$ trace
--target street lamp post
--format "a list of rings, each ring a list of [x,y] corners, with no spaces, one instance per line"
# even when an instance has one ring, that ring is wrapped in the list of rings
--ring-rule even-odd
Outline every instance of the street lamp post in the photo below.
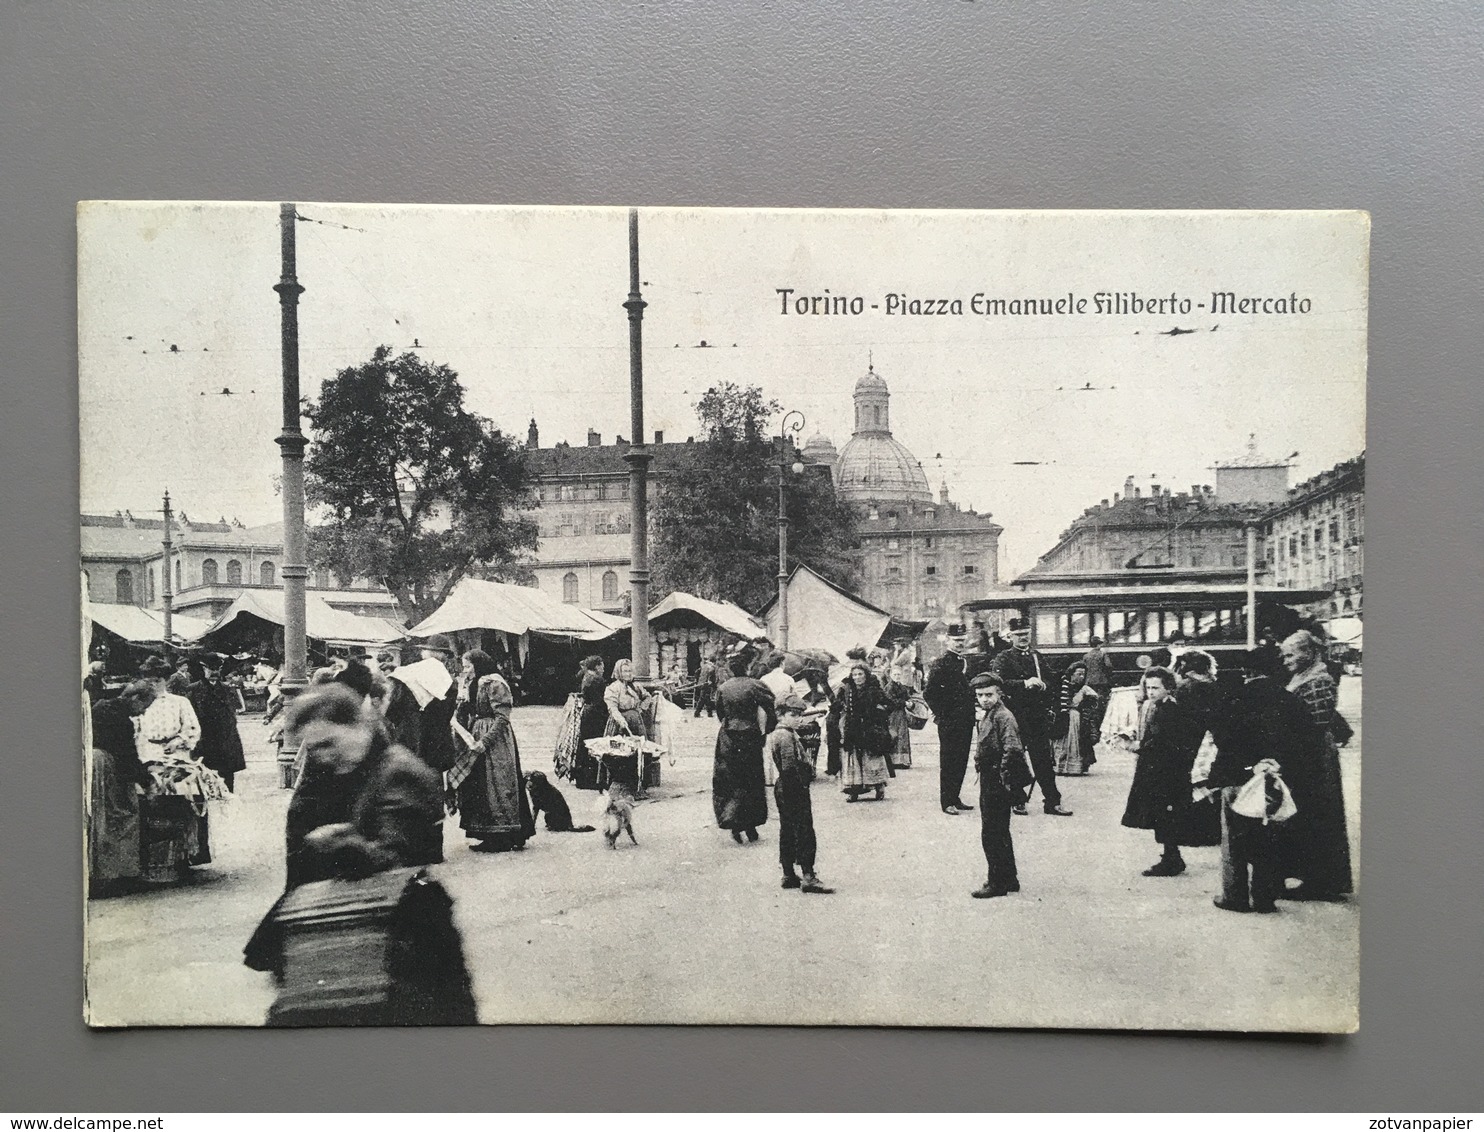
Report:
[[[788,560],[787,556],[788,530],[785,489],[789,449],[789,433],[797,435],[805,427],[805,416],[797,410],[791,410],[784,415],[780,425],[778,472],[778,602],[779,614],[778,629],[779,635],[778,648],[788,650],[789,624],[788,593]],[[798,475],[803,472],[803,463],[796,459],[792,463],[793,474]]]
[[[173,513],[168,489],[163,495],[163,549],[162,572],[163,653],[166,659],[173,659],[173,593],[171,575],[173,553],[172,538]]]
[[[628,297],[623,306],[628,312],[630,339],[631,444],[624,457],[630,467],[631,539],[630,601],[631,659],[635,677],[642,680],[650,677],[650,645],[648,620],[649,580],[647,482],[650,454],[644,443],[642,323],[646,303],[642,297],[639,267],[638,210],[632,207],[628,214],[630,285]]]
[[[304,292],[296,277],[296,234],[297,210],[294,203],[280,204],[281,280],[272,288],[279,294],[281,306],[282,434],[276,438],[282,458],[282,508],[284,528],[284,560],[281,572],[284,597],[284,665],[281,689],[290,698],[307,686],[307,655],[305,589],[307,575],[304,482],[304,454],[307,441],[301,430],[298,313],[299,296]]]

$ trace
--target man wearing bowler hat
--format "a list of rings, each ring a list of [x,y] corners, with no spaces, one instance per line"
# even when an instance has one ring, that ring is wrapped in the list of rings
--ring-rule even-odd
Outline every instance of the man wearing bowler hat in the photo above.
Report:
[[[960,792],[966,773],[974,724],[974,697],[965,673],[964,651],[969,647],[965,625],[955,623],[948,627],[946,640],[948,651],[933,663],[922,696],[935,717],[939,740],[940,787],[940,807],[945,814],[954,816],[974,808],[961,800]]]
[[[1036,782],[1042,792],[1044,813],[1055,816],[1071,816],[1072,812],[1061,805],[1062,799],[1056,780],[1051,747],[1051,734],[1055,713],[1055,696],[1051,688],[1054,677],[1041,654],[1030,647],[1030,627],[1026,618],[1016,617],[1008,622],[1012,647],[999,654],[994,660],[993,673],[1000,681],[1008,707],[1016,722],[1020,736],[1029,755]],[[1025,805],[1016,805],[1015,813],[1027,813]]]
[[[221,676],[225,657],[214,652],[205,652],[198,659],[204,677],[189,686],[187,696],[196,714],[202,732],[194,753],[209,768],[217,772],[229,790],[233,790],[235,773],[245,770],[244,751],[238,728],[238,698],[236,690],[222,681]]]

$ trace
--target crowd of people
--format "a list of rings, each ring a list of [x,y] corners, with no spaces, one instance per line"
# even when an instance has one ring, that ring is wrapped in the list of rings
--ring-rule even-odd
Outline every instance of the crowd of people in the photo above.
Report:
[[[819,878],[811,785],[832,781],[849,804],[884,799],[893,776],[912,766],[911,732],[933,718],[939,741],[938,806],[951,819],[978,810],[986,878],[970,895],[996,899],[1021,889],[1011,827],[1038,790],[1044,815],[1070,819],[1057,777],[1085,774],[1093,764],[1112,689],[1112,667],[1099,643],[1060,673],[1030,643],[1029,625],[1012,618],[1006,640],[954,624],[946,632],[946,651],[924,675],[911,639],[850,651],[842,665],[745,641],[706,662],[717,674],[695,706],[717,715],[712,786],[714,820],[741,846],[758,842],[774,795],[782,887],[816,895],[834,892]],[[284,923],[305,885],[422,868],[443,860],[444,823],[452,815],[476,852],[519,852],[535,832],[535,818],[511,713],[515,700],[505,659],[436,635],[421,643],[411,664],[392,649],[319,668],[282,723],[297,748],[285,832],[285,890],[249,946],[249,963],[284,977]],[[1175,877],[1186,870],[1185,848],[1220,846],[1222,887],[1213,902],[1227,911],[1272,913],[1280,900],[1341,900],[1353,888],[1338,750],[1349,738],[1322,641],[1301,631],[1245,655],[1240,682],[1220,679],[1214,656],[1178,641],[1139,675],[1135,766],[1121,825],[1152,833],[1160,854],[1144,877]],[[190,680],[164,658],[148,657],[133,681],[113,689],[87,676],[93,736],[89,862],[94,894],[173,878],[211,858],[207,803],[229,797],[245,761],[236,722],[240,701],[218,653],[195,656]],[[588,754],[587,741],[611,735],[652,740],[663,690],[636,680],[629,660],[620,659],[607,679],[603,660],[593,655],[579,666],[564,745],[556,769],[580,789],[635,791],[643,772],[639,758],[628,771]],[[415,998],[420,1017],[447,1020],[469,1014],[468,979],[444,893],[418,872],[419,906],[441,908],[422,943],[444,957]],[[972,765],[978,796],[966,801],[963,788]]]

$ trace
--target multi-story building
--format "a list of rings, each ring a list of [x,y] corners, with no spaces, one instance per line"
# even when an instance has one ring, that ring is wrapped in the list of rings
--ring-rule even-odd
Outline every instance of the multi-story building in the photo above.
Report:
[[[279,573],[283,560],[282,523],[246,527],[236,521],[197,522],[181,511],[172,520],[170,562],[165,562],[163,518],[137,518],[127,511],[106,515],[81,515],[81,557],[90,603],[131,605],[153,609],[163,609],[164,570],[169,569],[174,612],[210,621],[220,615],[245,589],[281,589]],[[324,598],[332,607],[364,616],[376,616],[400,621],[395,598],[369,579],[354,579],[349,587],[342,587],[328,570],[311,570],[306,587]]]
[[[1174,492],[1156,482],[1145,495],[1129,476],[1122,491],[1086,510],[1064,531],[1055,545],[1022,577],[1030,581],[1048,575],[1085,575],[1090,582],[1098,575],[1120,575],[1129,570],[1179,570],[1183,576],[1198,580],[1203,572],[1215,574],[1246,570],[1246,530],[1287,494],[1288,462],[1259,457],[1252,442],[1244,455],[1215,465],[1216,486],[1192,484],[1189,492]],[[1263,564],[1262,528],[1258,525],[1258,563]]]
[[[550,448],[540,448],[536,421],[531,420],[526,438],[527,457],[536,477],[539,506],[535,516],[541,540],[533,567],[537,588],[566,603],[616,613],[626,611],[631,556],[630,466],[624,459],[631,446],[621,437],[606,446],[598,432],[589,429],[586,446],[578,447],[562,442]],[[658,430],[649,449],[652,500],[673,468],[678,454],[695,440],[668,444]]]
[[[1266,516],[1266,563],[1277,583],[1291,588],[1332,590],[1332,597],[1310,612],[1319,617],[1357,615],[1362,612],[1363,580],[1365,453],[1294,487]]]
[[[949,501],[946,484],[935,501],[920,463],[890,432],[888,385],[872,368],[855,388],[855,430],[839,455],[828,438],[816,433],[800,451],[801,462],[832,475],[838,495],[853,505],[860,516],[861,597],[904,619],[928,619],[953,610],[959,602],[979,597],[998,581],[998,526],[985,516]],[[624,458],[630,445],[622,438],[606,446],[598,432],[589,430],[586,446],[540,447],[536,421],[529,423],[526,448],[538,481],[540,544],[534,567],[538,587],[563,601],[608,611],[622,611],[627,594],[630,559],[629,467]],[[679,455],[697,440],[667,443],[658,431],[649,449],[653,492],[661,493]]]

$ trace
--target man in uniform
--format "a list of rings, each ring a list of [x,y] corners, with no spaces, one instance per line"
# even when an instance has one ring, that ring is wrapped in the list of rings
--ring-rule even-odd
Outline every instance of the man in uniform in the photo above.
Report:
[[[940,786],[940,805],[944,813],[953,816],[974,808],[961,800],[960,792],[966,773],[974,724],[974,697],[965,674],[966,629],[961,623],[948,626],[946,642],[949,650],[934,662],[929,673],[923,695],[935,718],[939,738]]]
[[[1025,765],[1025,753],[1013,716],[1002,703],[1000,681],[992,674],[980,673],[971,680],[976,702],[976,720],[973,733],[974,763],[980,778],[981,841],[986,860],[987,876],[985,884],[970,894],[977,899],[1000,897],[1020,890],[1011,832],[1011,810],[1029,784],[1029,773]]]
[[[1062,798],[1056,781],[1051,746],[1051,734],[1055,713],[1055,697],[1050,685],[1053,675],[1039,652],[1030,648],[1030,627],[1026,618],[1011,618],[1009,625],[1012,647],[995,657],[993,673],[1000,680],[1007,705],[1015,720],[1043,798],[1044,813],[1055,816],[1071,816],[1073,812],[1061,806]],[[1024,815],[1027,811],[1024,804],[1015,806],[1015,813]]]

